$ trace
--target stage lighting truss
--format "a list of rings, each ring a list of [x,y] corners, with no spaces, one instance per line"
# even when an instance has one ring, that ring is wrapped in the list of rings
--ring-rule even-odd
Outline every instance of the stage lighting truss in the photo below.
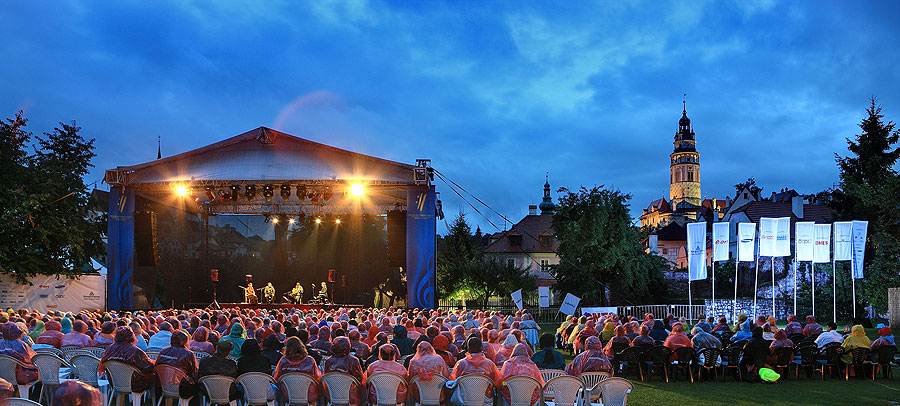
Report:
[[[215,194],[214,193],[214,188],[211,186],[206,186],[205,189],[205,196],[209,202],[213,202],[216,198]]]
[[[281,185],[280,195],[284,201],[288,201],[290,199],[291,193],[291,187],[292,186],[284,184],[286,185]]]
[[[274,189],[273,185],[264,185],[263,190],[263,196],[264,198],[267,202],[271,201],[274,195]]]
[[[298,185],[296,189],[296,194],[298,198],[300,201],[304,201],[307,197],[307,189],[306,187],[302,185]]]
[[[256,194],[256,189],[254,185],[247,185],[245,188],[245,195],[248,201],[252,201]]]
[[[239,192],[239,186],[235,185],[230,186],[231,192],[229,196],[229,197],[232,202],[236,202],[238,198]]]

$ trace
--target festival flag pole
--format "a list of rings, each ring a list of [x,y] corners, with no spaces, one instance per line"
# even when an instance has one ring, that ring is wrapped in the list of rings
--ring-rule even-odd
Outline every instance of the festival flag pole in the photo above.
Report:
[[[794,293],[794,297],[793,314],[796,315],[797,311],[796,312],[797,304],[797,278],[798,264],[795,258],[792,262],[793,271]]]
[[[689,271],[688,286],[689,304],[689,308],[688,312],[689,316],[689,319],[692,318],[692,302],[691,289],[690,270]]]
[[[735,284],[734,293],[733,312],[732,317],[732,321],[736,321],[736,304],[738,288],[738,277],[739,257],[735,257],[735,276],[734,280]]]
[[[855,290],[855,280],[852,269],[851,268],[851,272],[852,294],[852,298],[853,316],[854,320],[856,317],[856,311]],[[852,262],[850,263],[855,265],[855,261],[850,261]]]
[[[715,261],[716,263],[715,258],[713,258],[712,263],[712,286],[711,301],[711,305],[713,309],[714,312],[715,310]]]
[[[836,260],[832,259],[833,271],[832,279],[833,283],[833,321],[836,325],[836,268],[835,261]]]
[[[771,289],[772,299],[772,315],[774,318],[775,314],[775,306],[776,308],[775,299],[775,274],[774,257],[775,256],[771,257],[771,263],[772,271],[771,269],[772,277],[772,285]]]
[[[755,265],[754,290],[753,313],[753,318],[755,321],[757,314],[757,307],[758,285],[758,281],[759,253],[759,249],[761,242],[758,238],[757,256],[756,254]]]
[[[811,279],[812,301],[812,315],[814,316],[816,315],[815,310],[815,274],[816,272],[815,263],[811,263]]]

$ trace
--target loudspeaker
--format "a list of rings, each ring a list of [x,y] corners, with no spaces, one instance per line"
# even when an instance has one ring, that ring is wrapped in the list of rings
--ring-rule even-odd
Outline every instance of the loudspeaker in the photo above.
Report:
[[[134,218],[135,264],[138,266],[158,266],[160,260],[157,221],[157,215],[155,212],[143,211],[135,212]]]
[[[406,267],[406,222],[407,212],[403,210],[393,210],[387,212],[387,236],[388,258],[388,266],[393,267]]]
[[[335,281],[336,283],[336,271],[333,269],[329,269],[328,272],[328,282],[334,283]]]
[[[210,272],[210,281],[214,282],[218,282],[218,269],[211,269]]]

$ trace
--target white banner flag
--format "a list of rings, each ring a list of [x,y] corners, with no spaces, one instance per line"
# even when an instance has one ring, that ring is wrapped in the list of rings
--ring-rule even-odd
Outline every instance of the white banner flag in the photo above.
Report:
[[[707,275],[706,268],[706,222],[687,223],[687,234],[688,262],[689,280],[693,281],[706,279]]]
[[[657,254],[658,252],[658,235],[652,234],[648,236],[648,243],[649,253],[653,254]]]
[[[511,296],[514,302],[518,309],[518,310],[522,310],[523,308],[522,289],[519,289],[511,294]]]
[[[768,218],[764,217],[759,219],[759,256],[764,257],[771,257],[776,256],[775,244],[776,240],[777,224],[777,218]]]
[[[790,217],[777,218],[776,225],[776,233],[775,256],[782,257],[791,256],[790,237]]]
[[[799,261],[813,261],[814,257],[814,222],[797,222],[795,225],[795,238],[796,260]]]
[[[568,315],[574,315],[575,312],[581,299],[568,292],[558,312]]]
[[[713,261],[726,261],[729,257],[729,222],[718,222],[713,224]]]
[[[830,255],[830,246],[831,224],[814,224],[814,231],[815,240],[814,253],[813,263],[827,263],[831,262]]]
[[[550,306],[550,288],[547,286],[539,286],[538,289],[539,307],[544,308]]]
[[[754,261],[755,239],[756,223],[738,223],[738,261],[748,261],[750,262]]]
[[[860,279],[864,278],[863,268],[864,264],[865,249],[868,223],[867,221],[858,221],[854,220],[852,223],[852,234],[853,256],[851,264],[851,274],[854,279]]]
[[[852,260],[852,221],[845,221],[843,222],[833,222],[834,232],[834,236],[833,240],[834,252],[833,256],[835,261]]]

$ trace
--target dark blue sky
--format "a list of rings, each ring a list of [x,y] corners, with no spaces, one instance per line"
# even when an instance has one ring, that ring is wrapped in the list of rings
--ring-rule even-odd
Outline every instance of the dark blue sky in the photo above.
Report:
[[[8,117],[23,108],[34,132],[49,130],[58,121],[77,120],[85,136],[97,138],[96,166],[88,181],[100,179],[104,169],[155,159],[157,135],[162,137],[163,155],[179,153],[264,125],[327,144],[412,164],[416,158],[431,158],[435,167],[514,220],[539,200],[546,170],[554,187],[605,184],[633,194],[632,209],[635,214],[653,198],[668,195],[668,156],[685,92],[698,139],[704,197],[725,198],[735,184],[753,175],[767,192],[787,186],[806,194],[823,190],[838,180],[833,153],[846,153],[844,138],[856,134],[870,96],[877,95],[888,117],[900,121],[900,1],[850,3],[834,1],[740,1],[546,2],[295,2],[15,2],[0,8],[0,49],[6,60],[0,67],[0,115]],[[465,204],[440,183],[445,211],[451,217]],[[466,208],[472,220],[493,231],[475,212]]]

